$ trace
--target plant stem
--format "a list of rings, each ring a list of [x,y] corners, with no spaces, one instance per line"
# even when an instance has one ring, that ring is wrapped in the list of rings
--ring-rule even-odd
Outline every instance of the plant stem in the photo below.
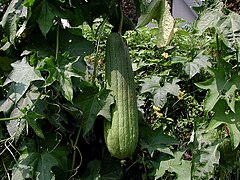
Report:
[[[60,27],[59,23],[60,25],[59,21],[60,23],[59,19],[57,25],[56,39],[56,48],[55,55],[55,59],[58,59],[59,45],[59,25]]]
[[[97,75],[97,68],[99,56],[98,53],[99,55],[99,50],[100,38],[98,38],[97,41],[96,49],[96,53],[94,54],[96,54],[94,60],[94,68],[92,80],[92,83],[94,83]]]
[[[75,142],[73,146],[73,151],[74,149],[73,155],[71,172],[73,172],[75,166],[76,158],[76,153],[77,153],[76,149],[80,136],[82,128],[83,123],[82,122],[79,128]]]
[[[7,169],[5,164],[2,158],[1,159],[2,163],[6,174],[7,174],[8,180],[11,180],[10,176]]]
[[[240,55],[239,48],[236,48],[236,53],[237,67],[237,72],[239,72],[239,67],[240,69],[239,64],[240,66],[239,59]]]
[[[103,21],[99,26],[96,32],[96,35],[95,36],[97,40],[96,46],[96,50],[95,55],[96,53],[94,60],[94,68],[92,80],[92,83],[94,83],[97,75],[97,68],[99,56],[99,48],[101,37],[102,31],[103,33],[104,28],[103,28],[108,18],[109,17],[105,17]]]
[[[120,15],[120,22],[118,32],[122,35],[123,21],[123,12],[122,8],[121,1],[119,1]]]
[[[220,48],[219,50],[220,47],[219,42],[218,33],[214,32],[216,33],[216,44],[217,48],[216,46],[217,49],[216,54],[217,52],[216,57],[216,58],[218,66],[220,65]]]
[[[8,121],[13,120],[20,119],[24,117],[24,115],[20,115],[22,116],[11,117],[7,118],[0,118],[0,121]]]

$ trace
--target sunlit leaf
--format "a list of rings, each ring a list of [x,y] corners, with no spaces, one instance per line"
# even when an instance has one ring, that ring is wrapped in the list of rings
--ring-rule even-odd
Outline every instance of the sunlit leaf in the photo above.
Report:
[[[226,45],[234,50],[238,49],[240,46],[240,15],[234,12],[233,12],[229,14],[221,17],[216,26],[217,28],[217,30],[220,36]]]
[[[227,107],[228,107],[226,102],[222,100],[220,100],[216,105],[213,110],[214,111],[214,115],[212,119],[209,124],[208,129],[211,129],[209,130],[216,128],[222,124],[224,124],[228,127],[231,140],[232,146],[234,149],[237,148],[240,142],[240,102],[236,102],[236,111],[234,112],[231,111],[227,113]]]
[[[175,172],[177,176],[177,178],[175,179],[182,180],[191,180],[191,162],[182,159],[182,156],[184,152],[180,151],[178,151],[173,154],[173,156],[174,158],[167,160],[163,160],[158,163],[155,163],[159,165],[156,167],[156,171],[154,177],[155,175],[155,179],[158,179],[164,175],[166,171],[173,172],[171,173]]]
[[[160,16],[159,15],[159,12],[162,7],[161,8],[160,4],[162,0],[152,0],[148,6],[147,7],[146,11],[139,17],[138,21],[137,28],[143,26],[147,25],[150,21],[156,17]]]
[[[197,27],[200,33],[201,34],[209,28],[216,28],[216,25],[218,21],[224,14],[222,12],[223,7],[223,3],[219,3],[215,8],[208,9],[203,12],[205,13],[201,13],[198,20],[197,21]]]
[[[13,99],[17,102],[22,97],[29,87],[31,82],[39,80],[44,80],[41,76],[40,72],[32,67],[23,59],[22,61],[18,61],[11,64],[11,65],[13,68],[13,69],[7,78],[3,85],[5,86],[6,85],[10,83],[14,83],[15,95],[16,97]]]
[[[179,81],[178,79],[174,79],[171,83],[167,82],[164,83],[164,86],[156,90],[154,95],[153,98],[155,106],[163,107],[167,101],[167,97],[168,93],[175,96],[178,96],[180,92],[180,86],[177,84],[175,84]]]
[[[215,129],[207,131],[205,126],[207,125],[196,122],[196,124],[194,136],[194,149],[192,150],[193,156],[192,178],[205,179],[211,179],[213,176],[215,166],[219,164],[220,154],[219,150],[218,149],[221,142],[218,133]],[[206,122],[205,118],[202,120]],[[196,120],[199,121],[199,119]]]
[[[184,69],[185,71],[189,76],[191,78],[197,74],[198,73],[200,73],[200,71],[202,68],[205,69],[208,67],[211,67],[211,63],[207,60],[210,58],[206,55],[204,55],[201,53],[197,55],[192,62],[191,62],[184,63],[185,65]]]
[[[180,88],[178,84],[176,83],[180,80],[176,79],[173,79],[172,82],[165,82],[163,86],[161,88],[160,83],[160,81],[161,77],[155,76],[150,77],[152,78],[147,78],[142,80],[142,82],[143,82],[141,86],[142,86],[141,93],[145,93],[148,92],[152,94],[155,106],[163,107],[167,101],[167,95],[168,93],[174,95],[174,96],[178,96],[180,91]]]
[[[226,62],[221,62],[221,65],[217,68],[209,70],[212,74],[213,78],[207,80],[207,81],[200,83],[196,83],[197,86],[203,89],[209,90],[204,105],[205,103],[205,110],[208,111],[212,110],[219,99],[223,97],[232,111],[235,112],[235,92],[239,87],[240,89],[240,77],[239,75],[235,73],[231,74],[231,65]]]
[[[160,85],[160,81],[161,77],[156,76],[152,76],[149,78],[143,79],[142,82],[143,82],[141,86],[142,87],[141,89],[141,93],[150,92],[150,93],[154,93],[155,90],[161,87]]]
[[[160,12],[161,15],[159,21],[159,29],[158,36],[157,47],[159,48],[164,47],[169,43],[172,38],[174,31],[175,20],[174,19],[171,14],[170,9],[170,7],[167,1],[168,0],[161,0],[160,7],[161,7]]]
[[[56,145],[60,142],[55,138],[55,139],[49,135],[47,141],[40,142],[42,147],[40,151],[28,148],[26,149],[20,157],[18,162],[17,163],[13,168],[12,175],[12,179],[15,180],[23,180],[28,178],[40,180],[47,180],[45,179],[51,180],[55,179],[55,175],[53,171],[53,167],[57,167],[61,169],[62,171],[66,172],[67,164],[67,151],[66,147],[58,145]]]
[[[27,8],[23,6],[22,5],[23,1],[21,0],[12,0],[10,3],[10,4],[7,9],[2,18],[2,20],[0,23],[5,30],[9,37],[10,42],[13,44],[15,44],[14,41],[17,33],[18,25],[18,21],[19,21],[21,17],[26,17],[27,15]]]

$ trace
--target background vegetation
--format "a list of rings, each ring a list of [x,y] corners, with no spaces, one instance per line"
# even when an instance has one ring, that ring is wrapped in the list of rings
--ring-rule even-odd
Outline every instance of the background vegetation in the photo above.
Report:
[[[218,1],[206,1],[203,6],[195,9],[199,14],[198,20],[191,25],[177,20],[171,42],[166,46],[159,48],[159,29],[163,25],[151,7],[160,8],[158,3],[163,1],[152,0],[150,4],[140,0],[127,6],[133,9],[134,15],[126,15],[124,36],[129,46],[135,77],[139,114],[140,134],[138,146],[131,159],[119,160],[111,156],[106,147],[103,136],[103,120],[110,117],[110,107],[114,102],[114,98],[105,87],[104,74],[104,63],[105,45],[107,37],[116,27],[115,22],[119,21],[118,10],[115,6],[116,2],[111,0],[92,1],[32,0],[14,0],[10,2],[1,0],[0,9],[1,22],[0,27],[0,127],[0,179],[9,179],[111,179],[239,179],[240,106],[239,99],[240,78],[239,74],[240,44],[240,15],[226,8],[230,6]],[[149,29],[143,25],[148,16],[157,26]],[[141,28],[138,22],[137,30],[133,30],[135,19],[140,16]],[[69,23],[63,23],[64,18]]]

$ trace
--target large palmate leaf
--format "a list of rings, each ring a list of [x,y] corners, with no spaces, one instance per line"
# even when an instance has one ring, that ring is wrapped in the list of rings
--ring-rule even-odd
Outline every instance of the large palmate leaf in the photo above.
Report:
[[[172,152],[169,147],[171,145],[177,145],[178,143],[178,141],[172,137],[165,135],[161,129],[162,128],[155,129],[157,130],[152,130],[151,128],[147,126],[141,125],[140,128],[140,144],[142,149],[147,149],[150,154],[153,155],[154,151],[158,151],[163,152],[167,154],[173,155]]]
[[[10,84],[8,91],[7,99],[0,105],[0,111],[4,112],[5,114],[10,113],[12,106],[17,104],[27,91],[29,88],[32,82],[39,80],[44,80],[41,76],[39,71],[30,66],[24,59],[22,61],[18,61],[14,63],[11,64],[13,68],[11,72],[8,76],[3,85],[5,86],[9,84]]]
[[[156,171],[154,175],[156,180],[157,179],[158,179],[164,175],[166,171],[173,172],[171,173],[175,172],[178,180],[191,180],[191,162],[182,159],[182,154],[183,156],[184,151],[178,151],[173,154],[173,157],[175,158],[165,160],[161,160],[158,162],[153,162],[153,164],[156,169]]]
[[[211,179],[213,176],[215,165],[219,165],[220,154],[219,149],[218,149],[221,142],[218,133],[215,129],[207,131],[206,128],[206,124],[202,123],[201,124],[199,119],[197,119],[194,134],[194,147],[192,151],[193,155],[193,161],[192,159],[193,164],[192,171],[192,176],[193,178],[202,179]],[[205,118],[202,120],[206,122]]]
[[[208,111],[212,110],[220,98],[224,98],[232,111],[235,112],[235,92],[239,87],[240,89],[240,76],[236,73],[233,72],[231,75],[231,65],[226,62],[222,61],[220,66],[218,68],[214,69],[210,69],[210,73],[212,74],[213,78],[207,80],[207,81],[199,83],[196,83],[197,86],[203,89],[209,90],[205,102],[205,110]]]
[[[50,72],[46,80],[46,86],[48,86],[52,84],[52,83],[56,81],[60,83],[61,91],[63,95],[68,101],[72,102],[73,94],[73,90],[71,77],[81,77],[86,72],[78,72],[80,71],[76,69],[72,66],[76,63],[79,63],[79,61],[83,61],[83,59],[79,58],[74,59],[74,60],[66,58],[66,57],[59,56],[59,58],[55,60],[53,57],[47,58],[45,58],[44,62],[45,64],[40,68],[38,69]],[[81,64],[84,67],[80,67],[86,71],[86,65],[85,63],[81,63]]]
[[[83,134],[86,135],[93,126],[95,122],[97,116],[100,115],[104,117],[109,120],[111,120],[111,116],[110,107],[114,103],[114,99],[111,95],[109,90],[103,89],[99,92],[98,87],[94,86],[92,86],[86,83],[84,88],[82,89],[82,93],[80,93],[78,97],[74,99],[74,103],[77,107],[83,111]]]
[[[194,61],[189,61],[188,58],[184,57],[178,56],[173,57],[172,62],[175,63],[181,63],[183,64],[183,68],[185,72],[189,75],[189,79],[190,78],[194,77],[197,73],[200,73],[200,70],[203,69],[208,69],[206,68],[211,67],[211,63],[207,60],[209,60],[209,56],[205,55],[201,52],[192,60]]]
[[[228,127],[231,140],[232,146],[234,149],[237,148],[240,142],[240,102],[236,102],[236,110],[235,112],[229,111],[231,112],[227,112],[227,108],[228,106],[226,102],[222,100],[220,100],[216,105],[213,110],[215,112],[213,117],[209,124],[208,129],[210,130],[216,128],[222,124],[224,124]]]
[[[22,97],[29,87],[31,82],[38,80],[44,80],[41,75],[39,71],[35,69],[26,62],[24,58],[22,61],[18,61],[14,63],[13,63],[10,65],[14,68],[13,69],[7,78],[3,85],[5,86],[6,85],[10,83],[14,83],[15,95],[15,96],[14,100],[17,102],[19,101],[21,97]]]
[[[142,86],[141,93],[145,93],[148,92],[152,94],[155,106],[163,107],[167,101],[167,95],[168,93],[174,95],[174,96],[178,96],[180,91],[180,88],[178,84],[176,83],[180,80],[176,79],[173,79],[171,83],[170,82],[166,82],[165,81],[164,86],[161,86],[159,81],[160,81],[161,78],[156,76],[152,76],[151,78],[147,78],[143,80]]]
[[[48,133],[48,140],[46,141],[41,142],[41,150],[37,150],[36,147],[34,149],[34,144],[32,141],[31,146],[27,145],[26,149],[20,157],[17,163],[13,168],[12,175],[12,179],[15,180],[23,180],[28,178],[32,179],[41,180],[52,180],[56,179],[55,172],[54,170],[53,172],[53,167],[57,167],[62,170],[60,171],[66,172],[67,166],[67,150],[65,146],[56,145],[60,142],[59,141],[56,137],[55,139],[50,135]]]
[[[226,45],[234,50],[235,50],[240,47],[240,15],[234,12],[233,12],[229,14],[221,17],[216,25],[218,33]]]
[[[170,7],[167,1],[165,0],[161,0],[160,7],[161,7],[160,12],[161,15],[159,20],[159,24],[158,28],[159,28],[158,36],[157,47],[159,48],[164,47],[169,43],[172,38],[174,31],[175,20],[174,19],[171,14],[170,9]]]
[[[223,7],[223,3],[219,3],[216,7],[212,8],[210,8],[204,11],[205,12],[200,14],[199,19],[198,19],[196,24],[198,29],[200,33],[201,34],[207,30],[209,28],[216,28],[216,25],[219,19],[224,15],[222,11]]]
[[[44,97],[39,91],[38,87],[34,85],[32,85],[29,89],[22,97],[17,103],[11,101],[11,95],[0,107],[0,111],[2,111],[7,114],[10,114],[9,119],[13,119],[11,120],[6,122],[7,129],[10,136],[14,137],[15,141],[17,141],[25,127],[26,123],[28,123],[33,129],[38,136],[44,138],[42,131],[38,124],[38,119],[42,119],[44,116],[43,117],[43,112],[46,108],[46,103],[43,98]],[[12,89],[10,89],[10,94],[14,94],[14,90],[12,93]]]
[[[0,24],[4,28],[6,32],[9,37],[9,41],[13,44],[17,33],[18,27],[18,21],[21,19],[19,18],[26,17],[27,15],[27,8],[23,6],[22,5],[23,1],[21,0],[12,0],[5,13]]]
[[[204,55],[201,53],[197,55],[192,62],[186,63],[186,65],[184,69],[185,71],[189,76],[191,78],[197,74],[198,73],[200,73],[200,71],[202,68],[205,69],[208,67],[211,67],[211,63],[207,60],[210,58],[206,55]]]

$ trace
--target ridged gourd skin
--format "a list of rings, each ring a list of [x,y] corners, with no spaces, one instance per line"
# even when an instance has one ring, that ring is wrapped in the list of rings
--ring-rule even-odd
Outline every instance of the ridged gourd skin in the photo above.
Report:
[[[138,140],[138,117],[137,102],[134,82],[134,78],[131,61],[130,62],[129,50],[122,37],[120,34],[113,32],[108,37],[106,53],[105,60],[105,73],[107,85],[108,89],[112,90],[112,93],[115,99],[115,104],[112,110],[112,121],[104,120],[104,135],[106,144],[109,151],[114,157],[121,159],[125,159],[132,156],[136,148]]]

